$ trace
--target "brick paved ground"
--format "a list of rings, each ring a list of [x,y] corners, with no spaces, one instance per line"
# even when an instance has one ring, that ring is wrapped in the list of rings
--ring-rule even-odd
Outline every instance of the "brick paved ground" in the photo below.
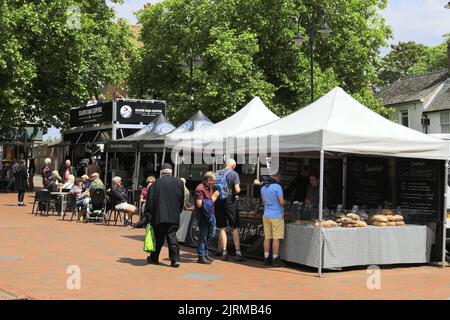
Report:
[[[182,265],[178,270],[168,267],[166,247],[162,253],[162,266],[145,265],[146,254],[142,250],[143,229],[137,229],[62,221],[56,216],[31,216],[32,194],[26,196],[27,207],[16,207],[14,194],[0,194],[0,299],[10,299],[20,296],[36,299],[450,299],[450,268],[426,266],[382,268],[381,290],[367,290],[367,274],[365,269],[326,273],[322,279],[317,278],[314,271],[296,268],[264,269],[260,267],[261,262],[251,260],[245,263],[215,261],[211,267],[194,263],[196,258],[194,249],[182,247]],[[68,276],[67,269],[71,265],[78,265],[81,271],[81,290],[68,290],[66,284]]]

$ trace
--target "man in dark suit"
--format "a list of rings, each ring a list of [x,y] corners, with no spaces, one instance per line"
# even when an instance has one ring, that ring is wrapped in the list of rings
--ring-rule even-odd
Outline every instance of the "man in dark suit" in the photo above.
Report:
[[[147,221],[153,226],[156,240],[156,250],[147,258],[147,262],[151,264],[158,264],[159,256],[160,252],[165,240],[167,240],[169,251],[169,257],[171,261],[171,266],[176,268],[180,266],[179,246],[176,234],[178,230],[180,222],[180,215],[184,206],[184,187],[182,181],[178,178],[172,176],[172,166],[169,164],[163,164],[161,167],[161,177],[150,187],[144,212]]]

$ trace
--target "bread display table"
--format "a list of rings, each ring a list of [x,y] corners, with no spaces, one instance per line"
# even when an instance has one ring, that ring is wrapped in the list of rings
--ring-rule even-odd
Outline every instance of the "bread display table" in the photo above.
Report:
[[[430,259],[432,240],[434,236],[433,231],[426,226],[414,225],[407,225],[400,227],[376,227],[372,226],[361,228],[323,228],[323,269],[338,269],[343,267],[371,265],[429,263]],[[293,224],[286,224],[285,239],[282,243],[280,255],[283,260],[317,268],[319,264],[319,228],[312,226],[308,226]]]

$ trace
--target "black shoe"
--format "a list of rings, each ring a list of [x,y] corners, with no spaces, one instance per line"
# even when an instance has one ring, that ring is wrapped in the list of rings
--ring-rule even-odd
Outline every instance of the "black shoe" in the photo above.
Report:
[[[228,261],[229,260],[228,255],[227,253],[223,254],[222,253],[221,260],[224,261]]]
[[[172,261],[170,266],[174,268],[176,268],[180,267],[180,262],[176,261]]]
[[[144,220],[140,220],[139,222],[134,224],[133,227],[134,228],[145,228],[146,224],[146,221]]]
[[[214,260],[213,258],[209,256],[204,256],[206,257],[204,258],[212,263]]]
[[[242,255],[238,254],[237,253],[235,258],[237,262],[238,261],[241,262],[246,261],[246,260]]]
[[[159,265],[159,262],[158,261],[151,258],[152,257],[147,257],[147,264]]]
[[[283,267],[284,265],[284,264],[280,259],[278,256],[277,258],[273,259],[272,264],[271,263],[272,267]]]
[[[264,258],[264,261],[263,266],[270,266],[272,262],[270,257],[266,257],[268,258]]]
[[[207,264],[208,265],[212,263],[212,261],[210,261],[207,259],[205,258],[207,257],[199,257],[197,261],[197,263],[203,264]]]

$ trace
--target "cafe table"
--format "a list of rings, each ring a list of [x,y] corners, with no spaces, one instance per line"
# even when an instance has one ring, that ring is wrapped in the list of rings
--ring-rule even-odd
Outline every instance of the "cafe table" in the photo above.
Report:
[[[53,196],[60,196],[61,198],[61,210],[60,214],[62,218],[64,212],[66,201],[67,203],[67,195],[71,194],[69,193],[71,192],[62,192],[62,190],[61,190],[57,192],[51,192],[50,194]]]

